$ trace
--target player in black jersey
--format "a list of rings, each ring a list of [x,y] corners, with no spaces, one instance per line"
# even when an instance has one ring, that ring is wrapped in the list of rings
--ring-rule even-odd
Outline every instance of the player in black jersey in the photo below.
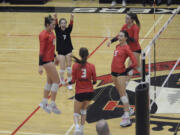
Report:
[[[54,14],[54,18],[56,21],[55,31],[56,35],[56,50],[58,54],[58,58],[60,62],[60,78],[61,84],[63,84],[65,83],[64,76],[65,69],[67,69],[67,80],[68,82],[71,81],[71,72],[72,72],[71,68],[72,60],[71,55],[72,57],[72,52],[73,48],[71,40],[71,35],[70,35],[72,31],[73,26],[73,22],[74,16],[75,15],[71,14],[69,26],[67,28],[67,20],[65,18],[61,18],[59,21],[59,25],[58,22],[57,14]],[[67,86],[69,90],[72,90],[72,85],[69,85]]]

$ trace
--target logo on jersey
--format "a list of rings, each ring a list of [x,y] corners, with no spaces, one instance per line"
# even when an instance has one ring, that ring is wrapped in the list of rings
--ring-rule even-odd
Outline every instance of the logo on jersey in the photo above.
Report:
[[[63,34],[63,39],[66,40],[66,36],[67,35]]]

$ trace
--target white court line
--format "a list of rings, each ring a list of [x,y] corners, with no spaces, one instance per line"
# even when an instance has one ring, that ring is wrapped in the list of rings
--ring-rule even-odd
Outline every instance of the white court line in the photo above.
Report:
[[[69,134],[72,130],[74,128],[74,124],[73,123],[69,129],[68,129],[64,135],[69,135]]]
[[[153,31],[155,26],[159,23],[164,16],[165,15],[161,15],[158,19],[152,26],[146,34],[143,40],[142,38],[140,42],[141,45],[144,41],[145,38],[149,36],[149,34]],[[68,130],[65,134],[65,135],[69,135],[69,134],[73,128],[74,127],[74,123]]]
[[[29,132],[19,132],[15,134],[20,135],[64,135],[62,134],[55,134],[43,133]],[[0,134],[11,134],[13,132],[9,131],[0,131]]]

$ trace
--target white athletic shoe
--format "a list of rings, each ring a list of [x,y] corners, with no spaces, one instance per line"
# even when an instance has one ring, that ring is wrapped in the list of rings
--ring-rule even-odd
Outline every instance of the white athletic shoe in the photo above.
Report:
[[[124,0],[122,0],[122,6],[125,7],[126,7],[126,1]]]
[[[129,108],[129,114],[131,117],[134,113],[134,109],[133,108]]]
[[[72,90],[73,89],[72,85],[69,85],[67,86],[68,90]]]
[[[42,101],[39,105],[45,112],[50,113],[51,113],[51,111],[48,107],[48,104],[43,102]]]
[[[120,124],[121,127],[127,127],[131,125],[132,124],[129,116],[127,116],[123,115],[122,118],[122,122]]]
[[[116,1],[113,0],[111,4],[112,7],[116,5]]]
[[[75,125],[74,135],[80,135],[81,131],[79,125],[77,125],[76,127]]]
[[[48,105],[47,108],[52,112],[56,114],[61,114],[61,111],[57,108],[56,104],[52,104],[52,103]]]

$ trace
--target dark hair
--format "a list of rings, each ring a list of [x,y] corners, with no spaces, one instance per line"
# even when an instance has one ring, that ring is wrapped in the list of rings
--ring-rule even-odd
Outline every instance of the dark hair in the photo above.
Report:
[[[74,56],[71,56],[74,58],[75,62],[81,64],[83,66],[86,64],[89,53],[87,48],[82,47],[81,49],[80,47],[79,54],[80,58],[81,56],[81,60]]]
[[[126,41],[127,43],[132,42],[134,42],[134,39],[129,37],[129,35],[127,31],[123,30],[119,32],[125,33],[124,34],[124,36],[128,39]]]
[[[45,17],[45,24],[44,22],[45,27],[49,24],[50,25],[53,21],[54,20],[50,14],[48,17]]]
[[[65,18],[61,18],[59,21],[59,23],[60,25],[62,20],[63,21],[64,20],[67,24],[67,20]]]
[[[140,27],[140,22],[138,18],[137,14],[133,13],[127,13],[128,17],[129,15],[131,19],[135,21],[138,26]]]

